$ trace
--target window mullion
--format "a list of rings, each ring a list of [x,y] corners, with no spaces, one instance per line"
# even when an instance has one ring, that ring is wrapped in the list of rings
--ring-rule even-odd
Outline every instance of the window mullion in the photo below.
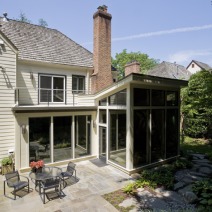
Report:
[[[54,100],[53,96],[54,94],[54,77],[52,75],[52,79],[51,90],[51,101],[53,104]]]

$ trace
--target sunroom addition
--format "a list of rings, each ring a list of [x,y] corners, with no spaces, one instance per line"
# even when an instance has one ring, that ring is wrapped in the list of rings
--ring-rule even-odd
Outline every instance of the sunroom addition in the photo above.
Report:
[[[157,77],[153,77],[137,74],[132,74],[122,80],[129,83],[122,83],[122,81],[116,84],[114,91],[111,87],[110,95],[104,95],[104,98],[99,99],[98,113],[99,117],[99,157],[104,159],[108,162],[128,172],[150,165],[159,163],[168,159],[179,156],[179,140],[180,134],[179,130],[180,110],[180,87],[186,85],[187,81],[174,80]]]

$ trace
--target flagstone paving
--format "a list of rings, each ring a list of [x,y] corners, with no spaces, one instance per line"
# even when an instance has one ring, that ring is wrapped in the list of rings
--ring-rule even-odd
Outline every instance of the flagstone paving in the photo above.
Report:
[[[48,211],[63,212],[69,211],[70,212],[86,212],[93,211],[110,212],[117,211],[111,204],[104,199],[101,195],[120,189],[130,181],[130,176],[124,173],[109,165],[99,163],[99,164],[92,163],[91,161],[83,161],[76,163],[77,177],[77,183],[74,178],[67,181],[67,186],[63,190],[65,196],[61,199],[56,199],[49,201],[45,204],[43,204],[38,193],[34,188],[34,184],[30,181],[30,187],[34,189],[28,194],[21,191],[20,194],[25,196],[21,198],[17,197],[17,200],[12,200],[3,196],[3,184],[4,176],[0,176],[0,212],[8,212],[12,211],[21,212],[27,211],[34,212]],[[22,175],[28,176],[29,173],[25,173]],[[8,193],[9,193],[8,187],[7,189]]]
[[[34,185],[30,180],[30,185],[33,190],[28,194],[24,193],[25,195],[21,198],[17,198],[17,200],[11,200],[3,196],[3,176],[0,176],[0,212],[8,212],[12,211],[21,212],[27,211],[34,212],[83,212],[115,212],[118,210],[104,199],[101,195],[115,191],[122,188],[127,184],[133,180],[133,178],[126,174],[109,165],[107,165],[96,159],[89,161],[84,161],[76,163],[77,177],[77,181],[73,178],[67,181],[67,187],[63,188],[64,196],[62,199],[56,199],[49,201],[45,204],[43,204],[37,191],[34,190]],[[153,192],[142,188],[138,189],[138,193],[137,197],[124,200],[119,206],[125,207],[134,206],[131,212],[142,211],[196,211],[195,204],[194,204],[196,197],[192,190],[192,182],[212,176],[212,166],[211,162],[205,159],[204,155],[197,155],[193,155],[193,168],[179,171],[175,174],[175,179],[176,183],[174,187],[174,191],[170,191],[159,188]],[[25,173],[26,177],[29,173]]]

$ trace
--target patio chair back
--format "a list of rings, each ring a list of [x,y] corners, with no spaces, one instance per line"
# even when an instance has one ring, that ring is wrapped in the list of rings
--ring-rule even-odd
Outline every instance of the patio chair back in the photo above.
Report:
[[[12,172],[5,174],[5,178],[7,182],[8,187],[13,187],[14,184],[19,182],[20,181],[20,177],[18,171],[13,171],[15,172]]]
[[[45,205],[45,196],[47,195],[47,191],[51,189],[55,189],[51,192],[57,193],[60,199],[62,197],[61,194],[62,196],[61,191],[62,193],[61,186],[61,178],[59,177],[52,177],[48,179],[42,181],[39,188],[39,193],[42,200]]]
[[[74,173],[76,164],[75,164],[71,162],[69,162],[67,166],[67,172],[74,174],[72,173]]]

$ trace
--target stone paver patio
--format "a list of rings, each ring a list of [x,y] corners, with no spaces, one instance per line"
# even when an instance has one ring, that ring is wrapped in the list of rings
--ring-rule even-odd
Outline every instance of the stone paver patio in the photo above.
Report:
[[[76,166],[78,182],[75,183],[74,178],[67,181],[67,187],[65,187],[63,191],[65,195],[61,200],[59,198],[49,201],[45,204],[43,204],[37,191],[35,192],[34,185],[30,179],[30,186],[34,190],[27,194],[21,198],[17,197],[17,200],[12,200],[3,196],[3,184],[4,176],[0,175],[0,212],[7,212],[14,211],[19,212],[28,211],[33,212],[46,211],[53,212],[51,211],[64,212],[69,211],[73,212],[86,211],[84,212],[90,211],[94,212],[95,211],[108,212],[117,211],[114,207],[103,198],[102,199],[101,195],[117,190],[121,188],[125,185],[131,180],[130,176],[124,173],[109,165],[104,164],[100,162],[96,159],[96,160],[87,161],[83,161],[76,163]],[[21,175],[28,176],[28,172]],[[21,192],[22,195],[25,192]],[[7,187],[7,192],[9,191]]]

